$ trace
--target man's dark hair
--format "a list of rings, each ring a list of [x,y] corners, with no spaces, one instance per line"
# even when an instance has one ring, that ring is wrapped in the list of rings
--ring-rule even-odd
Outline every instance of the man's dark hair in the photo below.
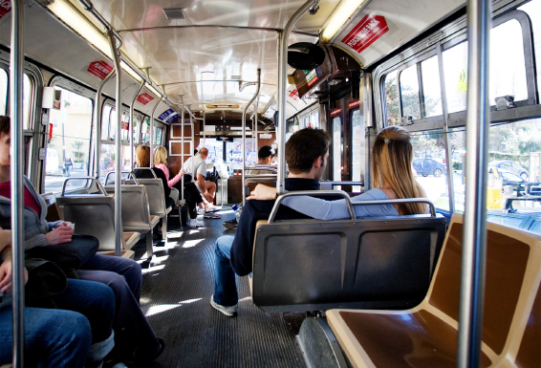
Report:
[[[285,158],[290,171],[294,174],[309,172],[311,170],[315,160],[320,157],[324,157],[329,148],[330,138],[326,131],[319,129],[306,128],[298,131],[292,135],[286,144]]]
[[[266,145],[262,147],[261,147],[258,152],[258,158],[261,159],[265,159],[270,156],[272,156],[272,157],[276,156],[274,149],[270,146]]]
[[[0,135],[9,134],[10,132],[10,118],[6,116],[0,116]]]

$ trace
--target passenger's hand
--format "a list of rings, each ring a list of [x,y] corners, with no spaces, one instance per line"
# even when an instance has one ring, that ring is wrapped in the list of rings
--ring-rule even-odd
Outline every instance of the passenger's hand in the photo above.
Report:
[[[63,221],[59,221],[56,225],[55,228],[62,227],[72,227],[72,223],[70,222]]]
[[[10,256],[4,260],[4,261],[0,266],[0,292],[5,293],[9,293],[12,289],[12,282],[13,278],[12,269],[12,263],[11,256]],[[28,280],[28,273],[25,267],[24,272],[24,279],[26,284]]]
[[[185,171],[182,167],[179,172],[179,174],[183,176],[185,173]]]
[[[276,195],[277,195],[275,187],[271,187],[263,184],[258,184],[252,192],[251,190],[250,196],[247,197],[248,200],[272,200],[276,199]]]
[[[73,233],[73,229],[69,226],[58,226],[53,230],[45,234],[47,245],[56,245],[66,243],[71,241]]]

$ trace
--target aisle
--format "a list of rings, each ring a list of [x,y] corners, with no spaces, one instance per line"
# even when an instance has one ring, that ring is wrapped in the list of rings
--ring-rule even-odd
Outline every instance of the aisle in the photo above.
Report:
[[[178,217],[169,220],[169,240],[163,247],[155,247],[155,255],[151,264],[144,271],[143,282],[142,307],[157,335],[166,341],[166,350],[151,367],[305,367],[304,361],[295,339],[299,316],[287,316],[289,323],[279,313],[265,313],[252,304],[246,278],[237,278],[240,299],[238,317],[229,318],[210,307],[210,297],[213,291],[213,269],[214,255],[213,248],[215,240],[223,234],[235,234],[223,228],[222,221],[232,219],[234,215],[232,211],[225,211],[221,220],[204,220],[207,227],[196,230],[179,230]]]

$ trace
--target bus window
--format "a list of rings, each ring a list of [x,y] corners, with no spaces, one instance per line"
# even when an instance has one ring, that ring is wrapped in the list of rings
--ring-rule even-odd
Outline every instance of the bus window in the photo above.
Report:
[[[142,141],[143,143],[148,145],[150,142],[149,128],[150,126],[150,117],[146,117],[142,125]],[[156,126],[154,128],[154,145],[160,145],[162,144],[163,134],[163,129]]]
[[[386,106],[387,118],[387,125],[398,125],[400,121],[400,112],[398,90],[397,71],[393,71],[386,76],[384,85],[385,85]]]
[[[514,96],[515,101],[527,100],[528,96],[526,78],[525,60],[523,43],[522,28],[518,21],[513,19],[493,28],[490,37],[491,42],[490,49],[490,97],[489,99],[490,105],[495,105],[495,98],[501,96],[510,95]]]
[[[419,81],[417,71],[417,65],[413,65],[400,73],[400,92],[402,111],[402,116],[411,116],[415,119],[420,119],[421,115],[419,97]]]
[[[158,127],[155,127],[154,134],[154,145],[161,145],[162,143],[163,133],[163,129]]]
[[[425,117],[429,117],[443,115],[441,99],[441,91],[439,75],[439,69],[437,55],[421,62],[421,64],[423,91],[423,102]]]
[[[351,181],[359,181],[363,180],[363,167],[365,154],[364,137],[364,125],[362,121],[360,109],[357,109],[351,112],[352,135],[351,142],[352,151],[351,149],[352,174]],[[362,187],[353,185],[352,190],[354,192],[360,192]]]
[[[204,146],[209,150],[209,154],[206,160],[207,164],[212,164],[219,163],[223,162],[223,150],[224,146],[223,141],[219,140],[215,138],[204,138],[206,139],[201,139],[199,147],[197,148],[198,150]]]
[[[332,120],[333,133],[332,140],[332,151],[333,173],[333,181],[342,181],[341,175],[342,155],[342,128],[341,119],[339,116],[335,116]],[[339,187],[335,187],[335,189],[340,189]]]
[[[238,170],[242,169],[242,138],[234,138],[232,142],[226,141],[226,159],[227,163],[231,165],[231,170]],[[246,166],[255,166],[257,163],[257,153],[253,148],[252,142],[252,138],[246,138]]]
[[[413,164],[414,173],[418,182],[423,188],[426,193],[426,197],[433,201],[437,208],[445,210],[449,210],[449,204],[447,178],[446,174],[447,168],[445,157],[444,140],[444,136],[442,130],[412,133],[413,159]]]
[[[112,109],[110,115],[110,122],[109,126],[110,126],[109,140],[114,141],[115,141],[117,126],[117,120],[116,109]],[[129,130],[127,129],[122,128],[121,131],[122,141],[124,142],[128,142],[128,136]],[[129,122],[129,115],[126,113],[122,112],[121,118],[123,123],[123,126],[126,126],[127,122]]]
[[[541,69],[541,0],[534,0],[527,3],[519,8],[518,9],[523,11],[527,13],[530,18],[532,25],[534,44],[536,68],[538,72],[537,82],[538,84],[538,91],[541,91],[541,77],[539,76],[539,72]]]
[[[66,177],[75,177],[88,176],[89,170],[89,159],[92,116],[92,100],[59,87],[54,88],[61,91],[61,110],[50,109],[50,120],[53,125],[52,137],[47,146],[45,165],[45,192],[61,192],[63,182]],[[70,180],[67,186],[68,190],[86,187],[87,180]]]
[[[24,74],[23,81],[23,129],[27,130],[32,128],[33,126],[31,118],[31,111],[33,92],[33,84],[30,78],[27,74]]]
[[[0,68],[0,115],[6,115],[7,110],[7,106],[8,84],[8,76],[6,70]]]
[[[107,173],[114,171],[116,166],[115,160],[116,152],[116,144],[101,144],[100,165],[100,182],[103,184],[105,181]],[[122,164],[121,162],[122,171],[131,171],[131,163],[132,157],[129,145],[124,144],[121,146],[122,158]],[[110,178],[108,184],[114,182],[114,178]]]
[[[103,105],[102,114],[102,118],[101,123],[102,127],[101,134],[101,140],[106,142],[109,138],[109,131],[111,115],[112,107],[108,105]]]

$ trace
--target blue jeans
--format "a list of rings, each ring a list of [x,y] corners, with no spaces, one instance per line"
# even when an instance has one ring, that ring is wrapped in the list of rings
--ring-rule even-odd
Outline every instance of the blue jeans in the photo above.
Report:
[[[36,367],[39,361],[40,367],[49,368],[64,368],[83,367],[90,348],[92,336],[91,328],[88,319],[81,314],[73,311],[35,308],[26,307],[24,312],[25,328],[25,367]],[[13,342],[12,337],[12,308],[8,306],[0,309],[0,365],[11,363]]]
[[[233,245],[234,236],[228,235],[219,237],[215,244],[215,273],[214,277],[215,281],[214,286],[214,292],[213,296],[214,302],[223,306],[232,306],[238,304],[238,294],[235,281],[235,273],[230,263],[232,243]]]
[[[78,272],[80,279],[95,281],[108,285],[113,291],[115,295],[115,316],[113,326],[115,333],[115,351],[120,357],[133,358],[133,352],[137,350],[137,359],[143,359],[154,356],[161,349],[161,345],[141,309],[139,303],[142,281],[142,274],[140,265],[133,260],[121,257],[97,254],[82,266]]]

